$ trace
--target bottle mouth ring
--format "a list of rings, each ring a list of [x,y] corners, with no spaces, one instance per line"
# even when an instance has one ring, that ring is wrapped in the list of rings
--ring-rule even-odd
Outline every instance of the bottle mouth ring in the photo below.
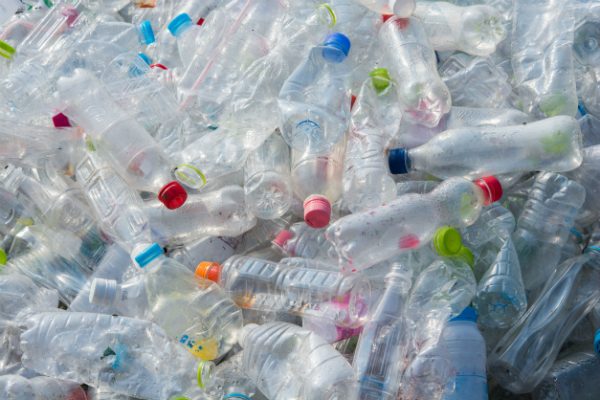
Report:
[[[189,164],[180,164],[177,168],[176,178],[182,183],[189,186],[193,188],[199,188],[203,187],[206,183],[206,179],[202,172],[197,168]]]

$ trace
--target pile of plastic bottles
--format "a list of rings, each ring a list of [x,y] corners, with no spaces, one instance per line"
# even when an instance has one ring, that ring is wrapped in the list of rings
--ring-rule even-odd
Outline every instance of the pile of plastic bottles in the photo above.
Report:
[[[0,5],[0,400],[599,400],[600,393],[600,1],[569,0],[328,0],[123,0],[1,0]]]

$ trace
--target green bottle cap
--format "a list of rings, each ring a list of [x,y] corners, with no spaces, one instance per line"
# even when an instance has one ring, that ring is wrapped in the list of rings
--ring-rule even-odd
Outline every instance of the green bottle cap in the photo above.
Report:
[[[440,228],[436,233],[433,240],[434,247],[437,252],[442,256],[451,256],[457,254],[461,249],[462,244],[462,240],[460,234],[456,229],[452,228]]]
[[[467,248],[463,246],[461,246],[460,251],[454,256],[462,260],[469,265],[469,267],[473,268],[474,257],[471,251]]]
[[[15,53],[15,49],[7,43],[1,40],[0,41],[0,56],[9,59],[13,57],[11,56]]]
[[[387,70],[382,68],[378,68],[370,71],[369,77],[373,78],[373,83],[376,90],[379,93],[385,90],[390,84],[391,79],[390,78]]]
[[[7,256],[4,250],[0,249],[0,265],[6,265],[7,260]]]

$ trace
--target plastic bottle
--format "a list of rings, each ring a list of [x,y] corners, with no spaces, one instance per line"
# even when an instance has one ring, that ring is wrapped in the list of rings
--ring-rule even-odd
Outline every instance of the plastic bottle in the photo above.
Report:
[[[241,235],[236,237],[218,236],[214,236],[204,237],[194,241],[184,244],[180,247],[171,250],[167,255],[177,261],[192,271],[195,271],[199,263],[205,261],[209,262],[222,263],[238,251],[242,249],[244,242],[244,236]]]
[[[300,222],[291,226],[289,230],[290,236],[283,244],[282,246],[286,253],[293,257],[301,257],[310,259],[329,260],[328,253],[331,248],[331,244],[326,239],[324,234],[326,228],[318,229],[311,228],[309,225],[304,222]]]
[[[328,321],[332,321],[338,326],[345,328],[356,328],[362,326],[369,315],[367,307],[370,302],[371,292],[368,278],[358,274],[291,267],[286,265],[243,256],[233,256],[222,265],[204,263],[200,264],[196,274],[216,282],[240,307],[268,311],[283,311],[297,315],[318,318]]]
[[[303,204],[305,222],[313,228],[319,229],[328,225],[331,218],[331,206],[343,193],[342,183],[344,170],[343,165],[346,146],[346,134],[335,145],[332,149],[323,151],[321,153],[301,152],[292,149],[291,156],[292,161],[291,168],[291,177],[292,187],[296,196]]]
[[[261,249],[246,253],[247,257],[255,258],[267,261],[272,261],[278,263],[280,262],[282,258],[289,256],[283,248],[283,243],[290,237],[290,233],[284,230],[271,242],[271,246]]]
[[[473,308],[467,306],[460,315],[449,320],[443,333],[450,355],[452,363],[456,371],[456,386],[453,393],[442,396],[444,400],[456,399],[456,400],[468,398],[474,400],[488,400],[488,393],[486,371],[486,345],[483,337],[477,328],[477,314]]]
[[[171,34],[168,30],[164,30],[159,34],[159,38],[153,54],[151,56],[153,61],[150,65],[151,69],[162,70],[172,70],[176,68],[183,68],[182,60],[178,54],[177,41],[176,37]]]
[[[34,223],[26,209],[12,193],[3,187],[0,187],[0,234],[4,235],[0,243],[0,248],[7,251],[9,250],[15,235],[25,227],[34,224]]]
[[[519,0],[514,3],[514,16],[511,46],[511,61],[522,109],[536,120],[560,115],[574,116],[578,105],[573,63],[571,54],[572,50],[574,22],[573,8],[568,1],[560,0],[549,1],[541,4],[530,0]],[[539,40],[531,41],[542,29],[545,33]],[[552,62],[545,62],[546,58]]]
[[[76,176],[84,194],[96,218],[102,228],[102,232],[121,245],[131,251],[139,243],[151,244],[150,226],[148,218],[144,212],[142,200],[138,192],[129,187],[106,160],[95,152],[90,152],[77,167]]]
[[[278,134],[272,134],[265,142],[248,156],[244,165],[244,184],[245,200],[250,211],[260,219],[273,219],[281,216],[290,208],[293,196],[290,180],[290,159],[289,148],[283,139]]]
[[[390,175],[386,163],[385,154],[387,143],[391,138],[386,129],[389,126],[398,126],[400,113],[398,108],[397,89],[396,85],[389,80],[389,76],[386,69],[374,69],[362,87],[351,116],[348,141],[344,164],[344,178],[343,182],[344,196],[350,210],[354,212],[381,204],[395,197],[397,191],[395,182]]]
[[[451,107],[451,98],[447,87],[441,80],[437,71],[436,56],[427,36],[425,27],[421,21],[413,17],[402,19],[392,17],[385,22],[380,30],[379,37],[380,46],[388,66],[388,70],[399,83],[399,101],[403,117],[407,122],[432,127],[436,126],[443,115],[448,113]]]
[[[480,56],[490,55],[496,51],[496,46],[506,38],[506,30],[502,24],[500,13],[494,8],[487,5],[473,5],[462,7],[449,3],[441,2],[419,2],[413,14],[422,20],[430,42],[435,51],[445,51],[458,50],[470,54]]]
[[[200,25],[194,24],[188,14],[184,13],[180,14],[169,23],[168,28],[169,32],[177,39],[177,49],[184,68],[186,68],[190,64],[195,53],[195,40],[202,28]]]
[[[58,82],[60,98],[67,104],[66,114],[84,128],[97,150],[133,188],[158,193],[158,198],[169,210],[181,207],[187,198],[186,190],[178,183],[172,180],[172,169],[171,162],[164,150],[158,144],[133,118],[119,109],[97,79],[86,70],[76,69],[72,77],[61,77]]]
[[[164,328],[171,338],[180,344],[193,355],[205,359],[212,360],[225,354],[238,340],[243,321],[241,311],[223,292],[219,287],[209,280],[197,276],[176,261],[166,257],[159,245],[153,244],[137,255],[135,259],[139,266],[144,269],[144,283],[139,283],[137,278],[118,286],[116,281],[95,279],[90,292],[90,302],[94,304],[103,303],[108,306],[122,304],[137,313],[142,309],[144,293],[146,297],[149,308],[157,323]],[[145,293],[143,289],[140,285],[145,285]],[[129,300],[129,291],[132,296]]]
[[[207,391],[216,399],[247,400],[256,393],[256,388],[249,377],[245,373],[243,367],[243,351],[240,351],[232,357],[220,363],[213,371],[215,384]]]
[[[148,321],[88,313],[55,312],[38,314],[27,321],[27,331],[21,335],[21,345],[24,352],[23,363],[30,368],[47,376],[81,382],[99,389],[109,389],[119,393],[152,400],[160,400],[196,390],[196,394],[202,393],[198,389],[212,386],[211,372],[215,365],[211,361],[200,360],[186,352],[180,351],[174,343],[170,341],[162,329]]]
[[[304,57],[294,72],[291,73],[281,89],[278,99],[278,108],[279,124],[283,137],[295,151],[313,154],[328,150],[334,146],[347,131],[350,118],[351,91],[353,80],[352,70],[346,58],[351,47],[349,39],[342,34],[334,33],[327,37],[323,46],[314,47]]]
[[[245,371],[259,390],[268,398],[298,398],[332,400],[337,399],[357,399],[357,387],[355,375],[345,358],[316,334],[294,325],[278,322],[273,322],[259,326],[252,324],[246,325],[240,343],[244,350],[243,366]]]
[[[462,176],[470,179],[474,179],[489,175],[520,171],[528,171],[543,170],[559,172],[568,171],[576,168],[582,163],[581,134],[577,121],[571,117],[559,116],[521,126],[497,128],[460,128],[443,132],[422,146],[412,149],[394,149],[389,151],[389,161],[391,173],[402,174],[415,171],[423,171],[443,179],[453,176]]]
[[[370,321],[366,324],[359,338],[352,365],[357,377],[359,389],[359,400],[377,399],[388,400],[395,399],[400,384],[401,362],[404,358],[405,348],[403,341],[403,307],[412,284],[410,271],[398,264],[393,264],[390,271],[386,276],[385,288],[374,307],[373,314]]]
[[[136,52],[140,51],[142,47],[154,43],[155,39],[151,24],[148,20],[135,24],[124,22],[106,22],[97,20],[86,31],[78,41],[87,40],[96,40],[114,43],[131,52]]]
[[[551,273],[536,301],[523,316],[500,341],[488,358],[488,371],[503,387],[515,393],[529,393],[535,388],[552,366],[564,341],[577,324],[598,302],[600,294],[597,289],[600,282],[600,252],[591,248],[586,254],[563,263]]]
[[[43,398],[49,400],[59,400],[63,399],[76,400],[87,400],[87,395],[80,385],[74,382],[68,381],[63,381],[48,377],[38,377],[27,379],[18,375],[5,375],[0,378],[0,396],[5,399],[32,400],[36,398]]]
[[[381,261],[427,244],[440,227],[449,226],[457,228],[468,226],[475,222],[481,212],[482,207],[498,200],[503,193],[499,181],[493,177],[487,177],[473,183],[462,178],[450,178],[439,185],[431,192],[425,195],[410,194],[398,197],[377,207],[341,218],[329,227],[326,232],[326,238],[333,244],[338,255],[341,268],[363,270]]]
[[[573,55],[578,62],[584,66],[595,66],[600,64],[600,53],[597,48],[599,43],[600,37],[597,30],[597,25],[600,19],[600,8],[593,3],[578,4],[574,11],[575,17],[575,27],[573,50]]]
[[[600,216],[600,181],[598,181],[598,170],[597,166],[600,159],[600,146],[596,145],[587,147],[582,150],[582,164],[577,168],[564,174],[567,178],[580,184],[585,188],[586,192],[585,202],[581,208],[579,214],[576,219],[578,224],[585,226],[589,225],[597,221]]]
[[[73,192],[69,191],[62,192],[53,187],[45,185],[23,174],[22,169],[10,165],[0,173],[0,180],[6,189],[10,190],[22,204],[26,207],[36,223],[46,224],[57,230],[63,230],[69,232],[80,240],[81,246],[79,250],[88,261],[87,267],[92,269],[98,264],[106,252],[110,243],[103,234],[94,217],[90,212],[87,204],[82,203]]]
[[[153,200],[144,202],[144,211],[149,219],[152,232],[152,240],[162,245],[166,244],[173,245],[192,242],[203,236],[236,236],[242,234],[256,224],[256,217],[250,213],[244,200],[244,190],[238,186],[227,186],[223,188],[204,194],[197,194],[190,196],[184,206],[176,210],[167,210],[159,201]]]
[[[512,235],[512,240],[518,255],[525,289],[532,290],[543,284],[556,266],[560,257],[561,249],[566,242],[569,235],[569,229],[574,225],[576,217],[585,197],[585,189],[580,185],[559,174],[548,172],[542,172],[537,175],[522,214],[517,221],[517,229]]]

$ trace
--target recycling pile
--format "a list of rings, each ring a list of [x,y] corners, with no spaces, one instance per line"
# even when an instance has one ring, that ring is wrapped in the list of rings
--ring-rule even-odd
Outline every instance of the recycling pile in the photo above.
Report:
[[[0,400],[599,400],[600,383],[600,2],[564,0],[452,0],[445,2],[417,0],[187,0],[0,0]]]

